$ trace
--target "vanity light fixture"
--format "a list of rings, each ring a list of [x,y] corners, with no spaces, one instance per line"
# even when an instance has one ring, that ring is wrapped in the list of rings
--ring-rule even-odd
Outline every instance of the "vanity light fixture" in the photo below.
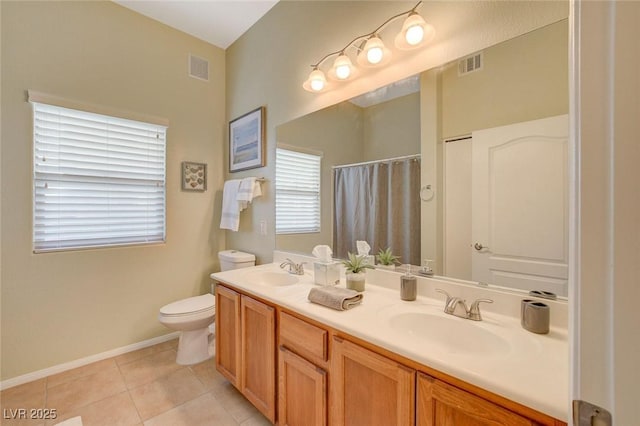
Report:
[[[394,42],[395,47],[402,50],[414,49],[432,40],[435,34],[435,29],[420,16],[416,10],[423,2],[419,1],[412,9],[395,15],[388,19],[372,32],[357,37],[352,40],[342,49],[328,54],[321,58],[317,63],[312,65],[312,70],[308,78],[303,84],[303,88],[308,91],[318,93],[326,90],[331,86],[326,77],[334,81],[344,81],[354,78],[360,68],[368,68],[384,66],[391,61],[392,51],[384,43],[379,33],[392,22],[402,17],[406,17],[401,30],[397,35]],[[326,73],[320,68],[328,58],[337,55],[332,66]],[[359,67],[354,66],[352,60],[349,56],[349,49],[355,50],[355,61]]]

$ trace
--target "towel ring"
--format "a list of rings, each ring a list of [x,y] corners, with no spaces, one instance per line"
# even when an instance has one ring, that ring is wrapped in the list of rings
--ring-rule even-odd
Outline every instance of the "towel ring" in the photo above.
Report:
[[[420,191],[420,197],[422,201],[427,202],[433,199],[434,195],[435,195],[433,190],[430,184],[423,186]]]

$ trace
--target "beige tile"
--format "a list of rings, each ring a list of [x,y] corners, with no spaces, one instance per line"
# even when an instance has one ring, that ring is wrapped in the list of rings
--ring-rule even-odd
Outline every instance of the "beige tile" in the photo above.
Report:
[[[8,419],[4,419],[0,417],[0,425],[5,426],[46,426],[41,420],[31,419],[25,418],[27,419],[14,419],[12,418]],[[7,414],[7,418],[11,416],[11,414]]]
[[[207,425],[224,426],[237,426],[238,424],[215,398],[211,393],[207,393],[195,399],[144,422],[144,426],[203,426]]]
[[[55,421],[47,422],[47,425],[54,425],[67,419],[80,416],[82,420],[83,426],[132,426],[140,424],[141,420],[130,396],[127,391],[118,394],[90,404],[76,410],[73,410],[63,414]]]
[[[84,377],[98,373],[107,369],[115,367],[115,361],[111,358],[109,359],[103,360],[57,374],[47,377],[47,388],[53,387]]]
[[[32,409],[42,409],[45,405],[46,379],[41,379],[1,391],[0,393],[0,411],[2,414],[0,417],[0,425],[43,425],[42,412],[33,412]]]
[[[116,366],[97,373],[82,377],[74,380],[48,389],[46,401],[46,407],[57,409],[59,414],[63,417],[68,412],[79,408],[89,404],[120,393],[126,390],[124,381],[117,367]]]
[[[196,397],[206,392],[205,388],[192,371],[188,368],[183,368],[154,381],[131,390],[130,393],[136,407],[141,418],[145,420],[158,415]]]
[[[168,341],[144,348],[123,354],[114,358],[118,365],[122,365],[130,362],[138,360],[152,354],[172,349],[176,349],[178,344],[178,339],[173,339]]]
[[[14,399],[18,399],[22,397],[36,394],[40,394],[44,395],[46,384],[46,380],[45,378],[30,382],[10,388],[4,390],[0,392],[0,405],[3,400],[10,398]]]
[[[216,370],[215,364],[215,360],[211,359],[189,367],[194,372],[196,376],[205,387],[208,390],[212,390],[216,388],[227,386],[229,381]]]
[[[161,377],[169,374],[183,367],[175,363],[176,353],[174,349],[169,350],[152,354],[140,359],[121,365],[120,370],[124,378],[126,384],[129,390],[139,386],[153,381]]]
[[[250,418],[260,414],[260,412],[234,387],[228,382],[226,382],[221,385],[216,387],[210,392],[224,407],[239,424]]]
[[[241,426],[271,426],[272,424],[268,419],[261,414],[258,414],[258,415],[250,418],[241,423]]]

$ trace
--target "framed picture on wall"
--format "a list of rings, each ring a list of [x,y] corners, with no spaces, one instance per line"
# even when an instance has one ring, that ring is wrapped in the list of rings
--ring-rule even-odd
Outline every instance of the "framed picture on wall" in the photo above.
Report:
[[[260,107],[229,122],[229,172],[235,172],[265,166],[265,107]]]
[[[207,187],[207,165],[203,163],[187,162],[182,162],[181,171],[182,169],[182,190],[191,191],[206,191]]]

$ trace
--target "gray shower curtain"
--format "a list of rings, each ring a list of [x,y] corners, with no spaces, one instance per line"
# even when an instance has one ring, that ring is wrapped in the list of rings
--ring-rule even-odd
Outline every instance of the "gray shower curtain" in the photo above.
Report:
[[[334,257],[347,258],[347,252],[356,253],[356,240],[366,240],[371,247],[371,254],[376,254],[381,249],[390,247],[394,253],[400,257],[400,262],[420,265],[420,220],[420,159],[414,158],[384,161],[334,168],[334,206],[333,247]]]

